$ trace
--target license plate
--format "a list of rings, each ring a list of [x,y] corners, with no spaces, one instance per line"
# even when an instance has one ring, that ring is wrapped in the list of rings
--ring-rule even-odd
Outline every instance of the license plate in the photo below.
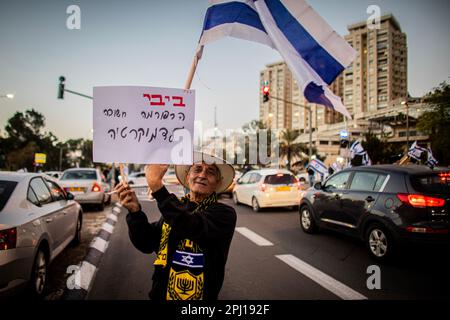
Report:
[[[79,187],[71,187],[69,188],[70,192],[84,192],[85,190],[85,188]]]
[[[278,187],[277,186],[276,191],[290,191],[291,189],[291,187],[287,186],[281,186],[283,187]]]

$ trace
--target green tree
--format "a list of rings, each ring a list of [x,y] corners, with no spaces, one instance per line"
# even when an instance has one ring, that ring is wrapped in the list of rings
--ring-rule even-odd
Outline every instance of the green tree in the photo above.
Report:
[[[263,121],[257,120],[252,120],[251,122],[247,123],[242,126],[242,130],[245,136],[242,147],[244,152],[245,162],[244,167],[252,167],[249,165],[250,153],[250,140],[248,135],[256,135],[256,140],[257,150],[256,150],[258,157],[258,161],[257,165],[261,166],[265,166],[267,164],[260,163],[259,155],[260,139],[261,138],[260,131],[263,130],[267,136],[266,156],[270,157],[273,151],[271,148],[271,137],[272,133],[271,129],[266,126]]]
[[[402,147],[397,144],[389,143],[385,137],[380,138],[370,130],[364,134],[363,140],[361,143],[364,149],[368,154],[373,164],[385,164],[392,163],[392,157],[402,153]]]
[[[308,149],[306,145],[302,143],[295,142],[300,135],[300,130],[293,130],[287,129],[283,131],[282,130],[280,138],[281,139],[280,146],[280,154],[281,158],[286,157],[287,161],[287,169],[291,171],[291,162],[293,158],[302,158],[302,153],[308,153]]]
[[[49,170],[56,169],[59,157],[58,150],[56,147],[57,139],[51,132],[44,132],[45,124],[45,116],[33,109],[23,112],[16,112],[8,121],[5,127],[6,136],[0,139],[0,165],[8,170],[16,170],[22,168],[26,168],[30,171],[34,170],[33,166],[34,158],[34,153],[38,152],[47,154],[47,162],[44,166],[44,170]]]
[[[72,167],[93,167],[92,144],[93,146],[92,140],[79,138],[80,139],[70,139],[61,145],[66,146],[65,152],[63,152],[63,158],[65,158],[65,162],[63,164],[63,168]]]
[[[444,82],[424,97],[424,101],[428,106],[429,110],[425,112],[418,118],[417,129],[429,135],[431,142],[431,147],[434,157],[438,160],[440,165],[450,165],[450,98],[450,85]]]

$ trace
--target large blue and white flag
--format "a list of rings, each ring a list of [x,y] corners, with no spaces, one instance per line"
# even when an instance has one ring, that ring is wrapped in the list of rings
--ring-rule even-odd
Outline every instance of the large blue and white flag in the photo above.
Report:
[[[310,102],[320,104],[339,112],[347,117],[352,118],[339,97],[334,95],[328,87],[335,79],[356,57],[356,51],[340,36],[303,0],[210,0],[211,5],[207,11],[196,57],[201,58],[203,46],[212,41],[228,36],[256,42],[270,46],[279,52],[293,74],[306,99]]]

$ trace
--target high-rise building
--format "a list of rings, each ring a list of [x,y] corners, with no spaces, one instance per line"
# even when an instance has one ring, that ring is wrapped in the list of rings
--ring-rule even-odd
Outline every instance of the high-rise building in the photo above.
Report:
[[[260,96],[260,119],[270,127],[274,129],[298,129],[305,132],[309,130],[309,112],[297,104],[309,106],[312,108],[312,127],[315,128],[320,125],[325,124],[330,124],[342,121],[342,115],[322,106],[307,102],[299,88],[296,81],[288,67],[284,62],[278,62],[267,65],[265,70],[260,73],[260,86],[261,90],[268,82],[270,89],[270,96],[272,97],[268,102],[264,102],[262,92]],[[341,74],[333,83],[330,87],[335,94],[342,96],[343,92],[343,77]]]
[[[374,29],[368,28],[366,21],[348,26],[349,34],[344,37],[358,53],[357,57],[351,65],[330,85],[330,89],[337,95],[341,97],[353,119],[345,122],[342,115],[321,105],[311,104],[306,101],[290,71],[284,62],[269,64],[260,74],[261,89],[267,80],[270,86],[270,95],[298,104],[311,106],[312,114],[313,143],[323,155],[337,155],[339,151],[339,132],[344,129],[349,131],[352,139],[359,139],[373,124],[370,119],[386,114],[397,113],[404,109],[400,103],[408,98],[407,83],[407,50],[406,37],[393,15],[389,14],[381,17],[379,27]],[[303,108],[284,101],[272,99],[264,103],[261,92],[260,109],[260,119],[270,127],[280,129],[299,129],[303,134],[300,138],[301,142],[308,143],[309,121],[309,112]]]
[[[344,72],[344,103],[351,114],[358,118],[364,118],[369,114],[373,114],[390,106],[399,99],[404,99],[408,96],[407,85],[407,48],[406,37],[393,15],[389,14],[381,17],[379,28],[369,29],[366,21],[348,26],[349,33],[345,38],[354,49],[358,52],[358,56]]]

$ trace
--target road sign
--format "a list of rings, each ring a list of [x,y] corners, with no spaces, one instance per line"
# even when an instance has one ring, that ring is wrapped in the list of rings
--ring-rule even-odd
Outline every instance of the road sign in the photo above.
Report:
[[[348,132],[349,131],[343,130],[341,131],[340,132],[340,138],[343,139],[348,138],[349,135]]]
[[[45,164],[46,162],[46,154],[42,153],[35,153],[35,163],[41,164]]]

